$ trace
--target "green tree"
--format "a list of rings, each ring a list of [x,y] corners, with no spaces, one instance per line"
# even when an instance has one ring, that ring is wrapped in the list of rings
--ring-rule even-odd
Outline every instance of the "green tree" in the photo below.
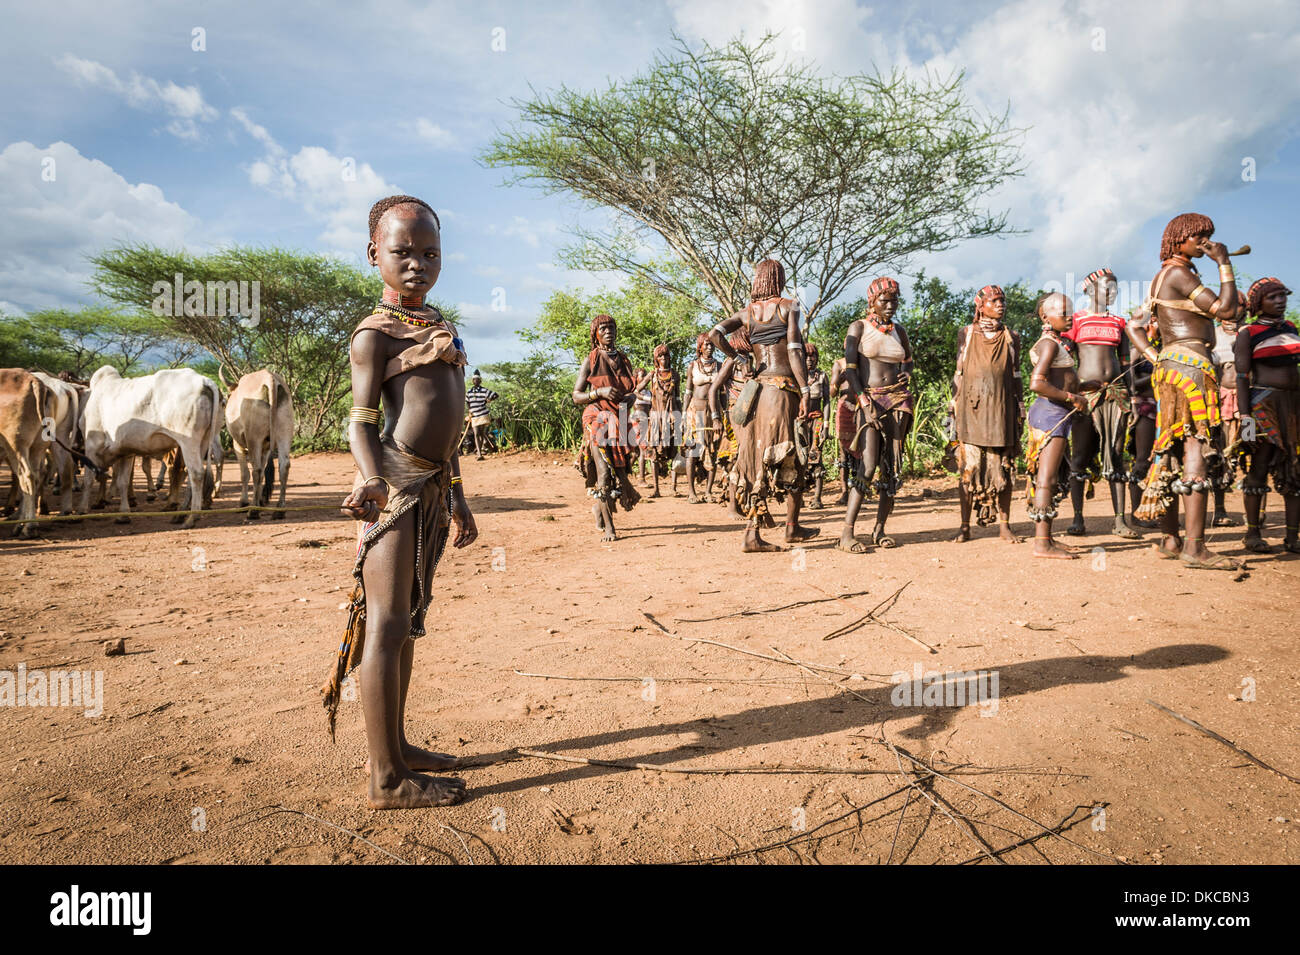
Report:
[[[104,364],[114,365],[123,375],[139,372],[158,365],[176,367],[194,358],[198,349],[151,313],[136,311],[124,312],[102,306],[91,306],[78,309],[45,309],[22,317],[5,317],[0,323],[0,366],[33,368],[53,374],[65,371],[83,381]]]
[[[653,349],[661,343],[669,345],[671,362],[681,362],[693,354],[696,337],[712,325],[696,303],[694,295],[667,291],[642,275],[633,275],[622,288],[588,294],[580,290],[555,292],[543,304],[538,320],[531,326],[520,331],[521,338],[541,351],[578,366],[590,352],[590,325],[594,316],[603,313],[611,315],[618,322],[618,345],[629,354],[635,367],[652,368]],[[660,267],[667,273],[677,272],[676,281],[690,292],[699,292],[698,285],[681,267],[668,262]]]
[[[492,417],[498,422],[508,444],[546,449],[576,450],[581,434],[579,410],[573,405],[571,396],[576,376],[573,369],[561,366],[553,357],[540,352],[534,352],[522,361],[493,363],[483,366],[484,384],[500,396],[491,406]]]
[[[268,366],[283,376],[294,397],[299,437],[311,450],[339,446],[350,397],[348,346],[354,326],[369,313],[382,294],[382,281],[345,262],[325,256],[279,249],[236,246],[205,254],[166,250],[148,245],[123,245],[93,256],[95,289],[112,302],[149,310],[175,335],[198,345],[235,377]],[[229,288],[224,301],[209,293],[190,310],[170,291],[177,276],[217,289]],[[238,283],[246,283],[242,302],[257,307],[242,315],[230,304]],[[447,318],[457,323],[459,315],[453,307],[439,306]]]
[[[747,304],[752,264],[769,255],[781,260],[795,286],[811,289],[804,301],[808,323],[857,279],[884,271],[903,272],[913,254],[947,249],[966,239],[1009,232],[1005,213],[989,213],[981,200],[1019,170],[1017,135],[1004,116],[985,116],[966,101],[962,76],[917,78],[900,72],[824,79],[811,68],[777,62],[771,35],[752,47],[738,41],[693,50],[680,39],[672,52],[657,57],[646,72],[593,93],[565,88],[512,101],[520,116],[513,128],[500,133],[481,158],[489,167],[515,169],[511,182],[527,181],[614,212],[610,228],[578,232],[574,257],[586,267],[622,271],[693,300],[700,309],[725,316]],[[643,255],[647,240],[659,240],[701,285],[701,296]]]

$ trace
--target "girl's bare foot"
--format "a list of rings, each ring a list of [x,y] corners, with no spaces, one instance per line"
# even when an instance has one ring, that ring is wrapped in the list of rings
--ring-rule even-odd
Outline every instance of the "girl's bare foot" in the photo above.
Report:
[[[378,810],[412,808],[428,808],[453,805],[462,801],[466,795],[465,782],[453,777],[435,777],[420,775],[409,771],[405,773],[391,773],[381,780],[372,775],[368,787],[367,802],[370,808]]]
[[[1077,559],[1077,555],[1073,551],[1058,544],[1051,538],[1039,538],[1034,539],[1033,556],[1037,558],[1060,559]]]
[[[402,748],[402,758],[409,770],[424,772],[443,772],[455,769],[458,764],[458,759],[452,755],[430,751],[405,742]],[[363,768],[368,774],[370,770],[370,761],[368,757]]]
[[[803,527],[797,524],[791,524],[787,523],[785,527],[785,538],[786,542],[796,542],[810,539],[820,534],[820,528]]]
[[[1086,527],[1082,515],[1076,515],[1070,525],[1066,528],[1065,533],[1074,536],[1084,536],[1086,533]]]
[[[1001,540],[1011,543],[1020,543],[1024,540],[1016,535],[1012,530],[1009,524],[1004,522],[999,524],[999,536]]]
[[[953,542],[968,542],[971,538],[969,523],[961,525],[958,534],[950,540]]]
[[[767,542],[762,539],[756,527],[751,527],[746,533],[742,551],[746,553],[767,552],[777,552],[786,549],[781,545]]]

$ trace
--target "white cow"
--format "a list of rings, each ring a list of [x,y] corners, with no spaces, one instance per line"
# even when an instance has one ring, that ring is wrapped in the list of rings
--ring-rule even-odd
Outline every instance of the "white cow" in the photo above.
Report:
[[[189,478],[189,514],[183,522],[186,528],[196,525],[203,500],[205,465],[214,436],[220,429],[220,395],[216,383],[190,369],[168,369],[137,378],[123,379],[113,366],[103,366],[93,375],[82,421],[86,456],[101,469],[123,460],[116,477],[120,509],[119,523],[129,522],[129,482],[134,469],[134,456],[156,455],[176,446]],[[83,509],[89,500],[90,482],[84,484]]]
[[[289,455],[294,429],[294,414],[291,396],[283,380],[273,371],[264,369],[243,376],[229,394],[226,407],[226,423],[232,439],[233,450],[240,467],[241,496],[240,507],[249,506],[249,482],[251,465],[253,510],[248,511],[248,519],[255,520],[259,515],[256,507],[269,502],[272,458],[278,458],[280,484],[277,510],[273,510],[272,517],[283,518],[290,459]],[[225,381],[219,368],[218,375]]]
[[[44,425],[47,439],[51,441],[49,453],[53,465],[51,473],[58,478],[60,485],[60,514],[75,514],[73,494],[73,480],[76,462],[68,449],[74,448],[80,412],[81,395],[78,386],[42,372],[31,373],[44,384],[51,394],[50,404],[46,409]]]

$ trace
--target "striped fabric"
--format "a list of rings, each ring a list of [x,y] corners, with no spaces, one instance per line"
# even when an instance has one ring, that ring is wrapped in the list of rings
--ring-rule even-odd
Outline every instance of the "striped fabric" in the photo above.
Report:
[[[1297,331],[1296,326],[1289,322],[1256,322],[1247,326],[1252,348],[1252,360],[1268,365],[1283,365],[1300,363],[1300,335]]]
[[[488,414],[488,402],[499,397],[496,393],[479,384],[474,386],[467,390],[466,397],[472,416],[479,417]]]
[[[1126,321],[1123,317],[1110,314],[1097,314],[1086,310],[1082,310],[1073,314],[1071,328],[1061,335],[1081,345],[1103,345],[1115,347],[1119,345],[1123,337]]]

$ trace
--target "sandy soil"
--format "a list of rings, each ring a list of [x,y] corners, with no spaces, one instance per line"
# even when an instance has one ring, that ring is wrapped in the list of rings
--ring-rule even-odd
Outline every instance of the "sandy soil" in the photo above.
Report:
[[[1009,862],[1300,863],[1300,788],[1147,704],[1152,699],[1211,728],[1275,767],[1300,776],[1299,562],[1288,556],[1251,558],[1249,576],[1191,571],[1103,533],[1109,523],[1102,500],[1092,501],[1081,561],[1031,561],[1028,548],[983,535],[962,546],[949,543],[956,519],[951,481],[910,482],[891,527],[900,547],[856,557],[832,549],[843,510],[807,512],[822,536],[797,553],[741,556],[739,527],[718,506],[662,497],[619,517],[622,541],[599,544],[580,479],[567,460],[518,453],[463,465],[482,536],[442,562],[429,635],[418,642],[409,711],[411,740],[466,758],[471,799],[453,809],[378,813],[364,806],[364,731],[358,703],[344,703],[337,744],[330,744],[318,693],[339,642],[354,526],[329,510],[246,524],[239,516],[209,516],[192,532],[157,518],[45,526],[38,541],[0,540],[0,670],[67,668],[104,671],[104,715],[90,718],[72,707],[0,707],[0,853],[7,862],[445,862],[687,862],[791,842],[742,861],[960,862],[1038,835],[1002,856]],[[999,672],[998,708],[894,706],[886,680],[915,668]],[[349,459],[340,453],[294,459],[290,504],[337,505],[350,479]],[[680,774],[573,764],[511,754],[517,748],[681,768],[826,767],[839,773]],[[907,583],[885,619],[826,641]],[[857,591],[868,595],[707,622],[687,622]],[[882,738],[950,776],[902,775],[903,760]],[[811,672],[696,639],[840,669]],[[1210,544],[1239,555],[1239,528],[1214,531]],[[100,641],[122,636],[129,654],[105,658]],[[1017,813],[1050,827],[1068,816],[1067,844]],[[1269,536],[1279,538],[1280,509],[1274,500]],[[238,491],[227,486],[216,506],[233,506]],[[1030,532],[1018,498],[1017,528]]]

